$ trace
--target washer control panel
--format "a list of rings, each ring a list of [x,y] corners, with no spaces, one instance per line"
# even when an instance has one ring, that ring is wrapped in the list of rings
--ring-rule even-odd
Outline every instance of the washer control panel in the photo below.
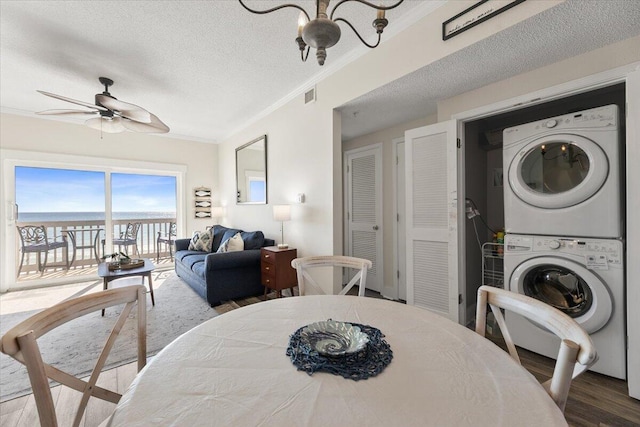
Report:
[[[569,254],[584,257],[596,256],[600,258],[606,258],[608,263],[613,264],[620,265],[623,258],[623,246],[621,241],[617,240],[592,239],[569,238],[549,236],[534,236],[512,235],[505,235],[505,255],[524,252],[543,253],[546,255],[550,255],[554,253]]]

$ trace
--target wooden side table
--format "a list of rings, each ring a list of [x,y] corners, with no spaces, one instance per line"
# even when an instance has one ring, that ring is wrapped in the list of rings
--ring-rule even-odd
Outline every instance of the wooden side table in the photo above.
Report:
[[[282,296],[282,290],[292,288],[297,286],[297,277],[295,269],[291,265],[291,261],[297,257],[297,250],[292,248],[281,249],[275,246],[261,248],[261,280],[264,287],[265,285],[265,301],[268,289],[276,290],[278,298]]]

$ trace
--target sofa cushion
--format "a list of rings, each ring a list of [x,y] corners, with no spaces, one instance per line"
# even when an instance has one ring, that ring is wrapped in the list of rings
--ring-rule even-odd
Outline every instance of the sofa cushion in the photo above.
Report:
[[[224,242],[229,239],[233,237],[235,234],[243,232],[241,231],[243,230],[235,229],[227,229],[224,233],[223,237],[222,238],[222,242]]]
[[[196,231],[193,236],[189,245],[189,250],[201,251],[206,252],[210,252],[212,247],[213,239],[213,229],[206,230],[208,231],[200,232]]]
[[[226,231],[229,230],[228,228],[218,224],[217,224],[212,227],[213,231],[213,241],[211,249],[211,252],[216,252],[223,241],[223,238]]]
[[[175,253],[175,260],[177,261],[181,261],[185,258],[192,255],[202,255],[201,251],[180,250]]]
[[[240,233],[236,233],[234,236],[224,241],[220,246],[217,253],[221,253],[241,251],[244,250],[244,243]]]
[[[255,231],[251,232],[240,232],[241,236],[244,243],[244,250],[256,249],[260,249],[264,244],[264,236],[263,232],[259,231]]]
[[[181,261],[184,266],[191,270],[194,270],[194,266],[198,263],[202,263],[204,264],[205,259],[208,254],[200,252],[197,253],[189,255],[183,257]]]

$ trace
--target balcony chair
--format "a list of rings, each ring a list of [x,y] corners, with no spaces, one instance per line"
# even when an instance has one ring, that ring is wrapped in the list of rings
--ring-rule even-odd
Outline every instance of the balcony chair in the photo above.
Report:
[[[359,286],[358,296],[364,296],[365,292],[366,278],[367,270],[373,266],[370,260],[346,256],[313,256],[293,259],[291,265],[297,272],[299,295],[304,296],[307,291],[307,285],[311,285],[315,289],[316,293],[324,294],[321,287],[318,284],[310,275],[307,270],[312,268],[323,267],[333,267],[350,268],[359,270],[339,294],[344,296],[357,282]]]
[[[141,256],[138,247],[138,236],[141,226],[141,222],[136,222],[134,223],[128,223],[126,228],[124,232],[121,232],[119,238],[114,238],[112,242],[113,246],[118,246],[118,251],[121,251],[122,246],[124,246],[124,253],[129,255],[128,250],[128,246],[134,246],[134,250],[136,255]],[[104,239],[103,242],[104,245]]]
[[[26,366],[34,396],[41,426],[46,427],[58,426],[54,403],[48,379],[56,381],[82,393],[82,397],[72,426],[78,426],[83,418],[89,398],[93,396],[117,404],[122,395],[96,385],[99,376],[111,349],[120,331],[137,302],[137,345],[138,373],[146,364],[146,295],[144,286],[138,285],[112,289],[94,293],[63,301],[28,318],[11,329],[0,340],[0,351],[12,357]],[[38,344],[37,339],[54,329],[74,319],[116,305],[124,305],[120,314],[99,356],[88,381],[83,380],[50,365],[44,362]],[[61,346],[68,345],[60,342]]]
[[[597,354],[590,336],[576,321],[560,311],[541,301],[524,295],[485,285],[478,289],[476,320],[476,332],[484,337],[486,329],[487,304],[490,306],[503,336],[510,356],[517,362],[521,363],[515,346],[507,328],[501,309],[505,309],[522,316],[542,326],[561,339],[559,351],[552,378],[542,384],[545,389],[560,409],[564,411],[572,379],[577,377],[597,361]]]
[[[177,234],[177,224],[174,222],[169,222],[169,229],[168,233],[162,233],[160,230],[158,233],[156,245],[157,251],[157,256],[156,260],[159,261],[160,255],[160,245],[164,244],[168,245],[169,249],[170,258],[173,262],[173,253],[174,245]]]
[[[48,252],[52,250],[63,249],[63,257],[67,270],[69,269],[68,246],[68,242],[66,236],[62,236],[62,240],[56,239],[49,239],[47,236],[47,228],[43,225],[36,226],[16,226],[21,240],[21,258],[19,267],[17,273],[18,278],[24,263],[25,254],[30,253],[36,253],[38,271],[42,273],[47,268]],[[44,262],[41,261],[41,254],[44,253]]]

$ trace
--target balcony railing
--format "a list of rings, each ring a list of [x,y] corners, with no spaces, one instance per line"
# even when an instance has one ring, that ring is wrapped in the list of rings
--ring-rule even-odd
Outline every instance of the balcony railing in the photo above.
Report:
[[[104,220],[91,220],[83,221],[73,220],[75,221],[25,222],[17,222],[17,226],[44,225],[47,229],[47,238],[68,239],[68,259],[71,264],[69,271],[92,268],[97,267],[100,257],[118,251],[117,245],[113,248],[105,247],[106,243],[105,224]],[[167,245],[162,245],[158,249],[157,242],[158,231],[164,234],[169,232],[170,222],[176,222],[176,218],[163,218],[159,219],[129,219],[112,221],[113,229],[112,238],[118,238],[126,229],[128,223],[139,222],[141,226],[137,238],[137,243],[139,254],[134,253],[133,245],[127,248],[128,254],[132,257],[150,258],[155,259],[160,248],[160,257],[169,261],[169,249]],[[66,267],[63,249],[56,249],[48,252],[47,265],[47,272],[52,270],[65,271]],[[39,274],[36,253],[26,253],[18,280],[31,276],[35,273]],[[20,264],[21,252],[21,244],[20,237],[16,235],[16,273]]]

